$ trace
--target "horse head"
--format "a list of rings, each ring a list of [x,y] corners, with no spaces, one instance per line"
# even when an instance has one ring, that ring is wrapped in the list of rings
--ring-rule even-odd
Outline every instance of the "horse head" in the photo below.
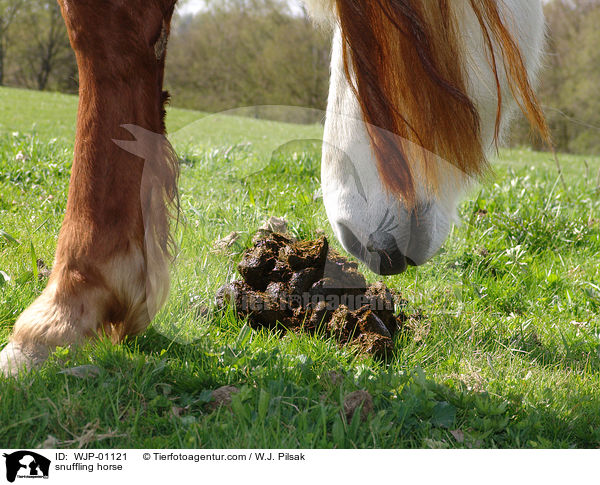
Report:
[[[374,272],[385,275],[400,273],[409,265],[421,265],[435,255],[447,237],[456,217],[456,209],[465,190],[488,171],[487,156],[497,147],[514,107],[519,106],[535,128],[549,141],[548,129],[532,86],[538,70],[544,39],[544,22],[541,4],[527,0],[463,0],[459,1],[383,0],[368,2],[353,0],[307,0],[308,5],[327,20],[334,32],[330,90],[326,121],[322,162],[322,179],[325,207],[334,232],[346,250],[365,262]]]

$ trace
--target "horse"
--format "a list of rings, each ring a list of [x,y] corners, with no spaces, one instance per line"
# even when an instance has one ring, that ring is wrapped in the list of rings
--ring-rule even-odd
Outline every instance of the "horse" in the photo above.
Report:
[[[323,200],[332,229],[345,250],[364,261],[376,274],[389,275],[404,272],[408,265],[423,265],[440,249],[456,217],[456,208],[466,189],[489,171],[488,157],[495,150],[517,106],[546,141],[551,138],[533,87],[541,62],[545,35],[542,4],[537,0],[303,0],[317,23],[333,32],[330,90],[325,124],[322,163]],[[168,296],[169,270],[173,254],[170,227],[177,210],[178,161],[165,136],[165,104],[170,96],[162,89],[168,38],[176,0],[84,0],[58,0],[77,59],[80,86],[76,138],[66,213],[58,239],[54,266],[46,289],[16,320],[10,341],[0,355],[0,368],[7,376],[43,363],[55,347],[77,344],[104,334],[116,341],[143,332]]]

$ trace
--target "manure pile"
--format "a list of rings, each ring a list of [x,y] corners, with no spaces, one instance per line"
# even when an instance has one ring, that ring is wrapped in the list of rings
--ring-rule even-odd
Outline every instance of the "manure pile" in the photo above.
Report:
[[[325,237],[316,240],[296,242],[284,234],[271,233],[257,239],[253,247],[245,251],[238,268],[242,278],[221,288],[217,293],[216,301],[219,308],[231,304],[241,316],[247,317],[253,327],[282,328],[312,333],[321,332],[336,339],[342,344],[357,345],[362,351],[382,357],[393,352],[392,338],[408,317],[403,313],[396,314],[398,296],[380,282],[368,285],[355,262],[349,261],[330,248]]]

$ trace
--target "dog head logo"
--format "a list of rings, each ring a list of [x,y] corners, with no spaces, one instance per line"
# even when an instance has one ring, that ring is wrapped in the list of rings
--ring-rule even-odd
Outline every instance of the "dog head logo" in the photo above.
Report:
[[[29,451],[18,451],[11,454],[4,454],[6,465],[6,475],[8,482],[13,483],[17,477],[36,478],[48,478],[51,461],[42,455]]]

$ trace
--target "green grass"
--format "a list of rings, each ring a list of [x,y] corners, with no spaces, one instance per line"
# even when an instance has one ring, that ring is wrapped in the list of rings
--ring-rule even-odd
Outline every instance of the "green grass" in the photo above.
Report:
[[[461,205],[462,226],[454,229],[442,251],[429,264],[384,281],[406,297],[410,310],[420,310],[426,317],[397,337],[395,358],[381,363],[321,337],[252,331],[229,310],[217,318],[203,319],[201,310],[219,286],[236,277],[235,266],[257,227],[271,214],[287,218],[295,235],[309,238],[322,228],[336,247],[319,196],[319,148],[312,142],[286,142],[317,138],[320,128],[269,123],[232,117],[205,118],[194,111],[170,110],[168,123],[182,160],[181,200],[183,220],[176,235],[181,248],[168,304],[145,334],[118,346],[103,342],[76,349],[60,349],[41,370],[18,380],[0,379],[0,447],[39,447],[52,435],[54,446],[126,447],[596,447],[600,446],[600,196],[595,187],[600,158],[561,156],[568,191],[563,189],[550,156],[525,150],[501,151],[496,176]],[[0,272],[0,345],[5,344],[17,315],[42,291],[45,282],[35,280],[32,260],[40,258],[50,265],[65,206],[72,149],[75,97],[1,89],[0,132]],[[344,395],[358,389],[368,390],[374,398],[374,412],[366,422],[344,420],[339,413]],[[241,389],[230,410],[208,411],[211,390],[228,383]],[[243,235],[230,254],[213,254],[213,242],[235,230]],[[81,365],[92,365],[99,374],[81,378],[60,372]],[[331,381],[332,370],[342,375],[342,382]],[[286,143],[286,148],[270,155],[272,149]]]

